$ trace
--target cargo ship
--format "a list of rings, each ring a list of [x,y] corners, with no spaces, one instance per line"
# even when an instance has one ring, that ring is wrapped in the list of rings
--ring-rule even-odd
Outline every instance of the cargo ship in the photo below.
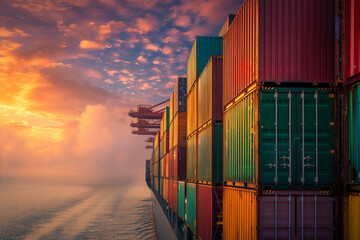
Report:
[[[162,218],[158,235],[172,233],[159,239],[294,239],[360,239],[360,27],[360,0],[300,0],[294,1],[272,0],[245,0],[236,15],[229,15],[218,36],[197,36],[187,61],[187,77],[179,77],[161,120],[160,129],[153,142],[151,159],[146,161],[146,181],[152,193],[154,208],[161,209],[162,215],[156,214],[157,221]]]

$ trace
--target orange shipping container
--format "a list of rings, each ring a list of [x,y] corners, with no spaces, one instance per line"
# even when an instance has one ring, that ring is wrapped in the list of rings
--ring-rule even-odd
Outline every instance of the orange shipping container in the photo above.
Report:
[[[242,189],[238,188],[224,187],[223,204],[223,237],[230,240],[235,239],[250,239],[254,240],[257,239],[257,207],[256,194],[255,190]]]
[[[195,82],[193,87],[188,94],[187,101],[187,136],[191,135],[197,128],[197,108],[198,102],[197,104],[198,94],[198,86],[197,82]]]

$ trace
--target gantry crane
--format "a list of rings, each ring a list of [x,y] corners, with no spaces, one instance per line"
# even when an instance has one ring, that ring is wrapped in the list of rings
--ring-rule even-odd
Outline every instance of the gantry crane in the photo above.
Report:
[[[160,123],[164,113],[165,108],[161,108],[158,110],[153,110],[156,108],[167,103],[171,99],[168,99],[164,101],[154,105],[153,106],[149,105],[139,105],[137,109],[135,110],[130,110],[129,112],[129,116],[133,118],[136,118],[138,120],[136,122],[132,122],[131,121],[130,126],[137,129],[133,130],[132,132],[133,134],[142,135],[155,136],[159,130],[160,128]],[[153,142],[155,138],[151,137],[146,140],[147,143],[151,143]],[[153,147],[149,145],[145,148],[149,149]]]

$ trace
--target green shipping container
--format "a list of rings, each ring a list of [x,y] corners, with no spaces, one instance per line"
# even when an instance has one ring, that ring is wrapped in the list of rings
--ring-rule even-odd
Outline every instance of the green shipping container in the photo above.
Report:
[[[218,56],[223,56],[223,38],[216,36],[197,36],[195,40],[187,62],[187,92],[189,92],[193,84],[198,78],[202,72],[204,68],[208,62],[211,56],[215,55]]]
[[[360,82],[351,86],[347,90],[347,134],[348,132],[347,141],[348,155],[347,159],[348,163],[348,178],[349,184],[360,184],[360,153],[359,149],[360,145]]]
[[[185,219],[185,182],[183,181],[179,181],[178,184],[178,206],[177,208],[178,212],[177,212],[179,216],[183,219]]]
[[[187,179],[195,181],[196,179],[196,166],[197,148],[197,134],[195,134],[187,140],[187,156],[186,160],[187,162],[186,166],[187,174]]]
[[[186,216],[185,218],[187,223],[192,231],[196,233],[196,184],[188,183],[186,185],[186,209]]]
[[[223,180],[222,176],[223,174],[223,160],[223,124],[211,124],[205,128],[205,129],[198,133],[198,140],[197,163],[197,170],[198,174],[197,179],[199,181],[204,181],[208,184],[216,185],[218,184],[222,184]]]
[[[309,88],[269,88],[240,95],[233,107],[228,106],[224,116],[225,138],[224,181],[255,184],[257,178],[259,184],[269,187],[281,187],[286,188],[294,186],[303,186],[311,188],[330,186],[334,180],[333,132],[334,118],[333,113],[334,97],[327,89]]]

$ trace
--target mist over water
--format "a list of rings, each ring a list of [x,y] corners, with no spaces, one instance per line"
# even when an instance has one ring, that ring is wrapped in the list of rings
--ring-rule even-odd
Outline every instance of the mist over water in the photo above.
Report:
[[[156,239],[156,235],[149,190],[144,183],[111,186],[107,185],[68,185],[28,183],[0,182],[0,239]]]

